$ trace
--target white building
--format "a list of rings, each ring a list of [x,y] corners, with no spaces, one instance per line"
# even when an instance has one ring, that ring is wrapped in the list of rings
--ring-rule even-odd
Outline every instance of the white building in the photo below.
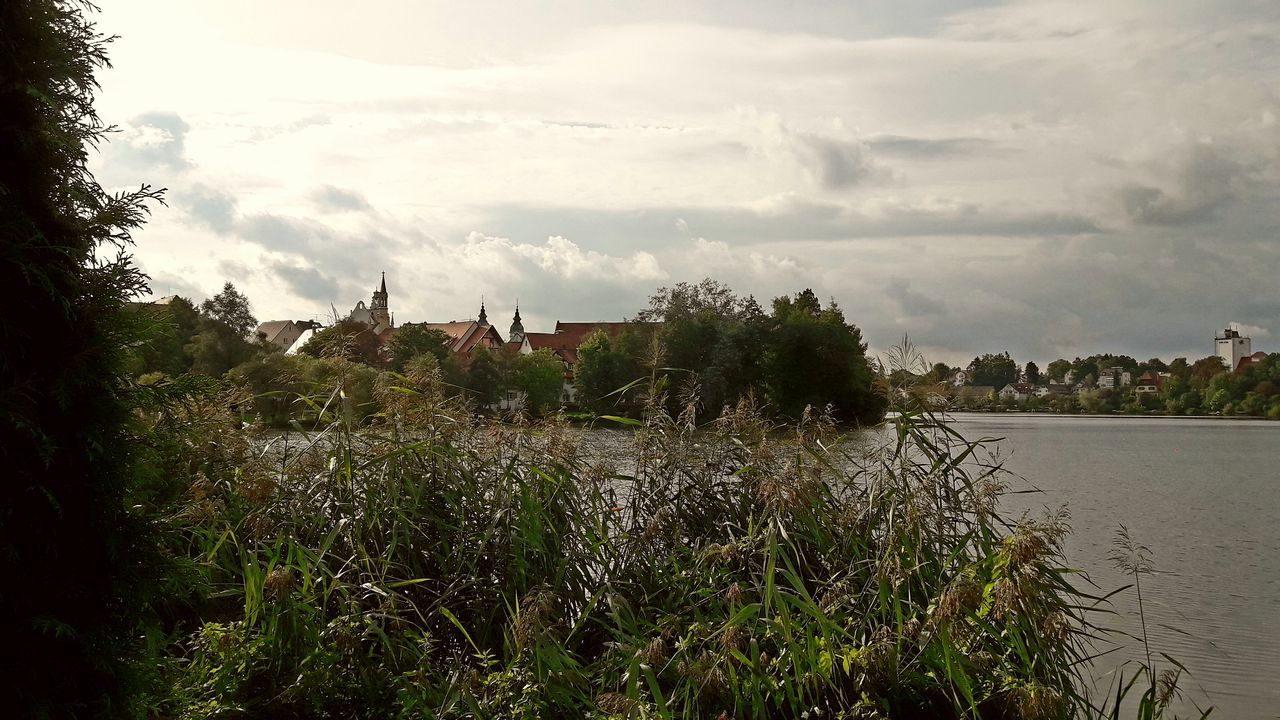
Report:
[[[1097,387],[1102,388],[1115,388],[1124,387],[1130,385],[1132,381],[1132,376],[1130,372],[1119,366],[1113,366],[1103,371],[1097,381]]]
[[[1230,328],[1226,328],[1221,336],[1215,338],[1215,348],[1216,354],[1228,370],[1235,370],[1238,366],[1241,359],[1251,355],[1251,338],[1241,336],[1237,330]]]

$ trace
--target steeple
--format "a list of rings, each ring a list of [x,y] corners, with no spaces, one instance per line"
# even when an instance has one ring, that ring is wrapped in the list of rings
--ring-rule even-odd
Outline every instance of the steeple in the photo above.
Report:
[[[525,332],[522,323],[517,300],[513,321],[509,331],[509,342],[515,343],[519,343],[523,342]]]
[[[391,321],[389,311],[389,302],[388,293],[385,280],[385,273],[383,271],[379,288],[373,292],[372,301],[370,308],[371,315],[376,324],[389,325]]]
[[[482,324],[487,324],[488,321],[484,303],[483,296],[482,297],[482,301],[480,311],[478,318],[478,322]]]

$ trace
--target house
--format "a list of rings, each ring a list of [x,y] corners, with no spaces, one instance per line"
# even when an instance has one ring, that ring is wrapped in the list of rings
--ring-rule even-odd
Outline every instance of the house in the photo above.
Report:
[[[965,369],[960,369],[954,374],[950,380],[951,385],[954,387],[960,387],[966,384],[969,380],[969,374]]]
[[[995,388],[992,386],[966,386],[956,387],[954,397],[959,400],[968,400],[972,401],[983,400],[989,400],[993,398],[995,394]]]
[[[311,321],[276,320],[260,323],[251,336],[255,340],[260,340],[278,347],[286,352],[292,348],[306,331],[319,327],[318,323]]]
[[[1235,368],[1236,371],[1238,372],[1254,364],[1261,362],[1266,356],[1265,352],[1260,351],[1247,356],[1240,358]]]
[[[1004,401],[1012,400],[1021,402],[1029,398],[1035,390],[1034,386],[1028,383],[1011,383],[1006,385],[998,392],[998,398]]]
[[[1132,380],[1132,376],[1130,372],[1121,366],[1114,366],[1102,371],[1097,381],[1097,388],[1108,388],[1113,389],[1130,385]]]
[[[519,325],[521,340],[519,344],[519,352],[526,354],[542,349],[550,350],[565,364],[564,387],[561,400],[566,403],[573,403],[576,399],[576,388],[574,382],[574,369],[578,361],[578,349],[589,336],[598,330],[604,332],[611,337],[616,337],[629,327],[635,327],[636,323],[624,322],[556,322],[555,333],[525,333],[519,319],[518,310],[513,322],[513,329]]]
[[[1157,394],[1163,385],[1164,379],[1170,375],[1167,373],[1163,373],[1148,371],[1142,374],[1135,385],[1134,393],[1139,395],[1152,394]]]

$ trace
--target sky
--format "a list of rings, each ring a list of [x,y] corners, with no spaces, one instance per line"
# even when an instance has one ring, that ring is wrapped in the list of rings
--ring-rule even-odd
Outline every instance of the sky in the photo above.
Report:
[[[444,2],[153,2],[110,0],[97,18],[100,31],[116,35],[96,105],[104,122],[119,127],[90,165],[107,188],[166,187],[167,203],[136,236],[136,256],[156,294],[207,298],[229,280],[249,296],[259,320],[323,317],[368,299],[384,270],[396,322],[474,318],[483,297],[490,320],[504,332],[517,300],[528,331],[552,331],[555,322],[631,318],[657,288],[710,276],[762,301],[807,288],[838,303],[877,354],[908,337],[932,360],[961,365],[979,353],[1007,351],[1022,362],[1110,352],[1139,358],[1211,355],[1215,333],[1232,323],[1253,338],[1254,350],[1280,350],[1280,3],[1264,0],[1090,2],[889,0],[858,2]]]

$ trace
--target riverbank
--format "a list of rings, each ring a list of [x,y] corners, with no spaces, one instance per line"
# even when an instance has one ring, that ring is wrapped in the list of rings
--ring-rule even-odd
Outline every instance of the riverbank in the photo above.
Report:
[[[582,433],[559,423],[512,427],[478,418],[430,387],[406,387],[386,395],[387,424],[359,429],[337,418],[283,461],[260,450],[226,413],[172,428],[187,434],[180,467],[198,468],[175,508],[171,546],[189,561],[191,595],[160,662],[172,693],[156,701],[155,713],[184,717],[215,708],[253,714],[484,717],[801,717],[816,714],[857,717],[1081,717],[1093,715],[1112,693],[1092,694],[1090,625],[1105,617],[1105,606],[1075,588],[1061,548],[1068,529],[1060,515],[1007,517],[998,504],[1008,476],[977,446],[925,414],[900,413],[876,443],[842,444],[835,426],[818,417],[792,428],[785,443],[774,440],[779,428],[745,405],[707,427],[680,423],[654,409],[609,458],[581,450]],[[1154,685],[1155,672],[1124,667],[1125,678],[1139,672],[1139,690]]]

